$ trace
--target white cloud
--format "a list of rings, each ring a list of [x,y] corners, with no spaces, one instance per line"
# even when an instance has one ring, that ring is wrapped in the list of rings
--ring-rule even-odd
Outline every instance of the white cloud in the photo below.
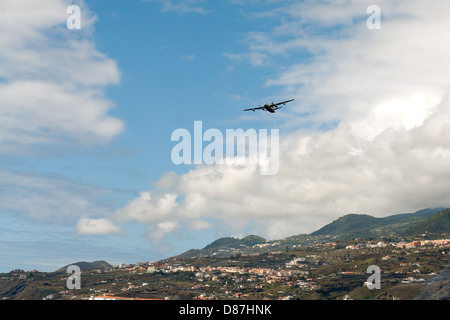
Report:
[[[124,126],[122,121],[109,115],[109,110],[115,105],[104,96],[104,86],[119,83],[120,75],[116,62],[98,51],[90,38],[96,18],[82,1],[78,1],[81,7],[82,17],[82,30],[67,30],[66,20],[69,16],[66,11],[71,2],[64,0],[4,0],[0,5],[0,80],[0,153],[20,153],[29,152],[33,146],[44,143],[59,144],[71,144],[75,142],[83,144],[105,143],[120,133]]]
[[[199,207],[202,200],[195,197],[195,195],[190,195],[186,201],[189,203],[195,203],[195,205],[180,206],[177,202],[177,194],[173,192],[159,193],[154,195],[149,191],[139,193],[139,197],[133,200],[125,207],[116,211],[113,217],[117,222],[137,221],[149,225],[147,235],[151,240],[160,240],[164,235],[177,229],[183,225],[187,225],[196,230],[202,230],[209,226],[207,222],[198,218],[201,214],[196,211]],[[161,186],[169,187],[168,180],[173,178],[178,179],[170,172],[157,183]],[[174,181],[169,185],[173,186]]]
[[[110,220],[104,218],[94,219],[84,218],[80,218],[77,223],[76,227],[77,231],[80,235],[100,235],[117,234],[123,232],[121,228],[117,226]]]
[[[249,228],[264,236],[274,238],[313,231],[334,219],[348,213],[366,213],[378,216],[417,210],[426,207],[450,207],[450,118],[450,99],[446,95],[450,90],[448,71],[450,67],[450,34],[443,31],[450,28],[448,17],[450,5],[439,1],[377,1],[382,11],[382,30],[369,30],[366,26],[366,7],[373,2],[347,1],[322,1],[317,5],[311,1],[292,1],[264,15],[282,22],[270,31],[248,35],[248,52],[237,55],[226,54],[229,58],[242,61],[253,55],[274,61],[282,55],[288,58],[289,64],[281,69],[280,74],[267,81],[268,86],[280,86],[297,100],[286,112],[286,128],[296,127],[298,131],[284,131],[280,138],[280,170],[276,176],[261,176],[255,167],[199,166],[180,176],[173,173],[163,177],[156,185],[156,189],[145,192],[118,213],[125,221],[138,217],[151,228],[166,223],[172,228],[159,228],[161,236],[184,227],[194,229],[198,223],[237,234]],[[297,53],[306,51],[311,55],[305,60],[297,61],[291,59]],[[160,201],[171,198],[170,205],[163,211]]]
[[[166,194],[153,198],[150,192],[141,192],[139,197],[129,203],[126,208],[118,211],[117,215],[119,220],[126,220],[130,219],[145,223],[149,223],[161,221],[163,219],[177,206],[176,199],[176,195],[172,194]]]
[[[158,241],[160,240],[167,234],[174,231],[179,228],[179,226],[178,222],[174,221],[164,221],[154,225],[150,225],[148,229],[147,236],[150,240],[154,241]]]

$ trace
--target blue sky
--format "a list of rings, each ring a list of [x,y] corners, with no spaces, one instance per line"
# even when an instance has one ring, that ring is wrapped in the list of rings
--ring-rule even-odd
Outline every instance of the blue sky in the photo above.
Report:
[[[98,199],[95,195],[87,201],[111,211],[126,205],[141,190],[145,190],[165,172],[174,171],[182,173],[190,168],[173,166],[170,157],[173,144],[170,140],[171,132],[178,128],[192,129],[194,120],[202,120],[207,127],[224,128],[241,123],[239,119],[241,107],[265,103],[265,96],[281,97],[276,89],[264,89],[264,80],[277,67],[255,68],[244,63],[231,61],[223,54],[238,52],[245,49],[246,30],[263,30],[269,27],[270,21],[254,28],[256,19],[246,17],[245,8],[224,2],[208,3],[204,12],[186,12],[177,9],[166,11],[161,3],[144,1],[87,1],[74,3],[80,5],[83,15],[87,12],[96,17],[90,33],[80,37],[90,40],[100,52],[116,62],[120,78],[119,82],[104,87],[104,95],[115,106],[107,113],[124,121],[124,130],[105,144],[72,147],[65,144],[71,137],[65,137],[62,144],[48,144],[43,147],[26,146],[27,150],[13,154],[6,151],[0,161],[3,170],[19,174],[53,178],[57,181],[83,185],[105,194]],[[214,232],[205,232],[203,236],[186,235],[190,243],[181,246],[171,242],[172,251],[166,253],[164,244],[156,244],[162,251],[153,252],[151,243],[143,236],[145,228],[130,222],[125,236],[78,237],[73,224],[75,220],[50,216],[43,219],[36,216],[30,219],[21,207],[13,212],[3,211],[1,217],[4,230],[1,234],[4,249],[3,256],[12,256],[2,261],[2,271],[18,267],[48,270],[77,259],[106,259],[113,262],[159,259],[198,246],[202,246],[215,237]],[[62,252],[50,253],[56,241],[67,250],[67,258]],[[39,248],[25,253],[22,248],[39,241]],[[84,28],[66,33],[65,37],[79,37]],[[50,251],[47,260],[41,250]],[[251,118],[245,126],[256,125]],[[84,198],[89,190],[79,190]],[[103,241],[109,249],[94,250],[103,247]],[[32,191],[27,188],[23,196]]]
[[[131,1],[7,0],[0,5],[0,32],[6,36],[0,42],[0,272],[17,268],[50,271],[76,261],[106,260],[111,263],[157,260],[195,248],[200,248],[221,236],[243,236],[253,233],[272,239],[313,231],[349,212],[366,213],[378,216],[449,205],[450,172],[448,131],[449,49],[442,44],[450,40],[441,30],[448,27],[448,6],[424,6],[419,0],[404,4],[400,1],[213,1],[209,0]],[[202,120],[204,129],[280,129],[280,172],[273,176],[261,176],[253,166],[176,166],[171,162],[172,132],[181,127],[192,132],[195,120]],[[274,115],[263,112],[242,113],[242,108],[293,98],[297,100]],[[67,7],[72,4],[81,6],[82,30],[67,30]],[[375,4],[381,8],[381,30],[367,28],[368,6]]]

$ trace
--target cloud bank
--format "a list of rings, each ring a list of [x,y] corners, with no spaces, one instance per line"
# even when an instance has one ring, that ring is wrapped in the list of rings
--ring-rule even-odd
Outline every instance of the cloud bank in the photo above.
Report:
[[[69,145],[73,143],[80,145],[89,145],[107,142],[123,130],[123,122],[107,114],[114,104],[104,96],[105,86],[119,83],[120,73],[115,62],[97,50],[91,36],[96,17],[90,12],[83,2],[78,1],[81,7],[82,30],[69,30],[65,24],[69,16],[66,11],[71,2],[64,0],[5,0],[0,3],[0,32],[2,36],[0,40],[0,152],[11,154],[28,153],[43,144],[60,145]]]
[[[450,56],[450,40],[448,16],[450,5],[437,1],[376,1],[382,12],[382,30],[368,30],[366,8],[374,1],[291,1],[268,11],[259,11],[253,18],[277,21],[276,26],[266,31],[251,32],[245,37],[248,47],[246,52],[224,54],[234,60],[245,61],[258,67],[277,60],[287,61],[281,72],[267,80],[267,86],[279,86],[287,95],[298,99],[284,116],[280,139],[280,170],[276,176],[261,176],[253,166],[198,166],[183,174],[168,173],[150,190],[143,191],[138,197],[116,213],[116,221],[139,221],[149,225],[148,234],[155,239],[186,229],[199,230],[214,227],[223,235],[254,232],[272,238],[311,232],[346,213],[366,213],[379,216],[431,207],[450,206],[450,115],[449,82]],[[260,57],[253,62],[250,57]]]

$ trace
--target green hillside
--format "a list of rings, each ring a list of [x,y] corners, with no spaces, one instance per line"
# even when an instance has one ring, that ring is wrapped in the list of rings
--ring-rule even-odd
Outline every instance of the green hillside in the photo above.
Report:
[[[215,249],[224,248],[231,248],[231,247],[235,248],[241,246],[251,246],[259,243],[263,243],[267,240],[259,236],[255,235],[250,235],[246,237],[242,239],[241,239],[230,237],[226,237],[218,239],[213,242],[205,247],[203,250]]]
[[[314,236],[325,235],[334,235],[359,232],[368,228],[372,228],[381,225],[381,221],[379,218],[375,218],[369,215],[361,214],[348,214],[319,229],[318,231],[312,233],[310,234]]]
[[[104,261],[98,261],[90,262],[80,261],[82,262],[77,262],[70,265],[75,265],[79,267],[81,271],[93,270],[94,269],[104,269],[112,267],[108,262]],[[67,265],[55,271],[56,272],[63,272],[65,273],[69,265]]]
[[[407,229],[404,233],[406,235],[421,234],[426,232],[428,233],[435,234],[450,233],[450,209],[446,209],[433,215],[425,220]]]
[[[324,235],[337,236],[342,239],[349,238],[367,238],[384,236],[397,235],[403,234],[407,230],[428,219],[434,216],[435,214],[445,209],[442,208],[420,210],[414,213],[397,214],[381,218],[377,218],[366,214],[348,214],[336,220],[311,234],[311,235],[316,236]],[[416,232],[415,229],[411,229],[411,233]]]
[[[204,247],[203,250],[213,249],[225,247],[230,247],[239,246],[240,242],[240,239],[231,237],[224,237],[218,239]]]
[[[255,235],[250,235],[246,237],[242,239],[241,238],[241,243],[247,246],[254,246],[252,245],[263,243],[267,240],[262,237]]]

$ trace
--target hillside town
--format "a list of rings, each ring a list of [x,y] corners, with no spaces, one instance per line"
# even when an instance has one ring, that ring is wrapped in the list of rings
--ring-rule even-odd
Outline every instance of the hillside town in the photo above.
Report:
[[[450,257],[450,240],[444,233],[442,238],[428,240],[425,234],[414,238],[349,239],[342,241],[333,237],[305,238],[297,242],[292,239],[281,241],[266,241],[247,246],[209,248],[208,255],[200,251],[195,258],[182,255],[164,260],[110,265],[81,271],[81,290],[68,289],[66,283],[70,276],[64,270],[53,273],[45,273],[37,271],[14,270],[6,274],[0,274],[0,292],[6,292],[0,299],[9,299],[12,291],[20,298],[21,292],[11,289],[12,284],[21,289],[27,281],[34,285],[42,284],[30,295],[39,299],[50,300],[66,299],[89,300],[170,300],[177,299],[200,300],[247,299],[270,300],[315,299],[412,299],[434,283],[445,289],[450,286],[448,268]],[[375,266],[380,269],[381,289],[372,291],[368,266]]]
[[[107,273],[126,274],[138,276],[152,275],[165,278],[176,275],[184,291],[192,293],[191,299],[241,299],[245,298],[280,299],[293,299],[296,292],[313,292],[321,289],[321,283],[353,276],[358,276],[354,279],[365,279],[369,277],[366,272],[367,262],[360,258],[368,255],[380,257],[374,261],[382,268],[384,277],[393,276],[396,280],[389,280],[391,285],[395,282],[402,284],[424,283],[440,273],[441,266],[433,268],[429,264],[430,255],[438,255],[444,260],[449,260],[450,246],[450,239],[433,240],[401,241],[396,242],[370,241],[351,244],[340,250],[334,250],[337,243],[329,242],[318,244],[306,249],[293,246],[287,251],[271,251],[246,255],[241,248],[230,249],[235,255],[228,258],[212,259],[201,261],[197,259],[181,259],[173,258],[158,262],[142,262],[134,264],[122,263],[102,272]],[[92,288],[89,299],[122,299],[121,295],[126,294],[132,296],[132,292],[143,292],[150,286],[149,282],[136,282],[129,282],[118,290]],[[246,266],[250,261],[263,258],[273,261],[271,267]],[[367,281],[360,281],[359,287],[367,287]],[[321,272],[321,269],[333,269],[332,273]],[[168,296],[159,296],[158,299],[172,299]],[[258,244],[254,246],[259,248],[271,246]]]

